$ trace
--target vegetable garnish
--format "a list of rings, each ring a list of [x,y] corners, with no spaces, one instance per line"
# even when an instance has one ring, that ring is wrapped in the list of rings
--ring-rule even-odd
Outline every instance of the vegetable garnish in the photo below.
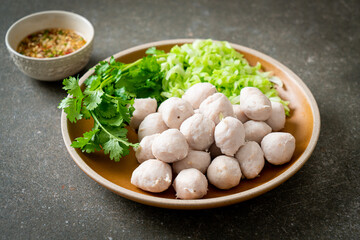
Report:
[[[174,46],[170,51],[166,59],[161,64],[162,71],[165,73],[165,78],[162,83],[162,87],[163,91],[161,95],[166,98],[173,97],[181,97],[186,89],[199,82],[208,82],[214,85],[218,91],[226,95],[233,104],[240,104],[240,92],[243,87],[256,87],[262,91],[271,101],[281,102],[284,106],[287,116],[289,113],[288,102],[282,100],[279,96],[274,83],[281,87],[282,83],[279,78],[272,76],[270,72],[262,72],[260,62],[252,68],[242,54],[233,49],[229,43],[225,41],[197,40],[190,44],[185,44],[181,46]]]
[[[118,62],[112,57],[109,62],[103,61],[96,66],[94,75],[85,80],[86,87],[83,92],[79,85],[79,78],[71,77],[63,81],[64,88],[67,92],[70,95],[61,101],[59,108],[63,108],[70,122],[74,123],[83,118],[88,119],[91,117],[94,119],[94,126],[91,131],[84,133],[84,135],[75,139],[71,146],[75,148],[79,148],[84,152],[89,153],[103,149],[105,154],[109,154],[112,160],[119,161],[121,157],[129,154],[129,147],[137,147],[138,145],[129,142],[127,138],[127,129],[124,127],[129,124],[134,108],[132,107],[135,97],[143,98],[148,97],[155,98],[160,102],[164,99],[160,94],[162,90],[161,83],[163,76],[156,56],[148,56],[129,64],[125,64]]]
[[[92,117],[94,121],[94,125],[91,131],[86,132],[83,136],[75,139],[71,146],[75,148],[79,148],[84,152],[90,153],[101,150],[110,155],[110,159],[117,161],[129,153],[129,147],[137,147],[139,143],[130,143],[127,137],[127,131],[125,127],[129,124],[134,108],[134,98],[154,98],[159,103],[170,97],[181,97],[188,88],[197,83],[208,82],[214,85],[218,91],[226,95],[233,104],[240,104],[240,90],[245,87],[257,87],[272,101],[283,103],[287,116],[289,113],[288,102],[281,99],[274,85],[281,87],[282,83],[280,79],[274,76],[269,72],[262,72],[260,63],[253,67],[249,65],[246,59],[226,42],[207,40],[197,40],[190,44],[185,44],[181,46],[175,46],[167,53],[154,47],[149,48],[146,52],[147,56],[132,63],[126,64],[118,62],[112,57],[109,62],[101,61],[95,68],[94,74],[85,80],[85,90],[81,90],[78,78],[71,77],[63,81],[63,89],[67,90],[68,96],[59,105],[67,115],[70,122],[74,123],[83,118],[88,119]]]

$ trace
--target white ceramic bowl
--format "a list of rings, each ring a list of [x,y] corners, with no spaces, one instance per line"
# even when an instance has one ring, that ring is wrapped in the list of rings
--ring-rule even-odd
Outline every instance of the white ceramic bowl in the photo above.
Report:
[[[11,26],[7,32],[5,39],[6,45],[14,62],[22,72],[32,78],[47,81],[51,81],[60,80],[76,73],[86,66],[90,58],[93,46],[94,33],[94,29],[91,23],[85,18],[75,13],[63,11],[44,11],[29,15],[20,19]],[[86,44],[78,50],[72,53],[66,55],[53,58],[38,58],[28,57],[17,52],[16,49],[19,43],[27,36],[35,32],[51,28],[60,28],[73,30],[80,35],[86,40]]]

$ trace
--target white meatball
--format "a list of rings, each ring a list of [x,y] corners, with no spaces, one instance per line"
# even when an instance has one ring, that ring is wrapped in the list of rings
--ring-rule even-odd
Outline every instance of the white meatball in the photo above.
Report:
[[[274,132],[269,134],[264,137],[261,143],[261,147],[264,153],[266,160],[270,163],[275,165],[279,165],[284,164],[290,161],[294,152],[295,148],[295,139],[290,133],[278,132]]]
[[[199,171],[199,170],[192,168],[188,169],[186,169],[181,171],[177,176],[174,181],[173,186],[176,192],[176,197],[182,199],[196,199],[201,198],[207,194],[208,186],[208,182],[204,174]]]
[[[172,173],[170,165],[161,161],[155,159],[151,159],[146,161],[141,164],[133,171],[131,179],[131,183],[141,189],[146,191],[153,192],[162,192],[168,189],[171,184],[172,178]]]
[[[138,132],[138,138],[140,142],[145,136],[147,136],[152,135],[157,133],[161,133],[169,128],[167,126],[164,122],[160,113],[152,113],[145,117],[145,118],[140,124]]]
[[[135,150],[135,155],[136,157],[138,162],[141,163],[149,159],[154,159],[155,157],[152,153],[152,145],[155,138],[161,134],[152,134],[154,135],[146,136],[140,141],[139,147]]]
[[[221,155],[222,155],[222,153],[220,149],[220,148],[217,147],[215,142],[210,146],[209,150],[211,158],[213,159]]]
[[[272,110],[270,118],[266,120],[266,123],[271,127],[273,131],[279,131],[284,128],[285,124],[286,118],[284,107],[281,103],[277,102],[271,102]]]
[[[199,109],[201,114],[202,114],[212,120],[216,124],[218,124],[222,118],[229,116],[234,116],[233,108],[231,103],[227,97],[224,94],[220,93],[215,93],[204,100],[200,105]]]
[[[186,90],[187,91],[183,94],[182,98],[190,103],[194,109],[198,109],[201,103],[208,97],[212,95],[217,92],[216,87],[209,83],[198,83]]]
[[[185,158],[188,154],[189,146],[183,134],[179,130],[175,129],[168,129],[162,133],[157,137],[155,139],[152,145],[152,152],[155,157],[160,160],[169,163],[175,162]]]
[[[265,163],[263,151],[262,150],[258,143],[253,141],[249,141],[251,142],[246,142],[244,146],[240,147],[238,151],[235,156],[236,158],[239,162],[242,173],[247,179],[251,179],[257,177],[263,168]]]
[[[204,175],[211,161],[210,153],[202,151],[198,151],[190,150],[187,156],[183,159],[179,161],[173,163],[172,167],[173,167],[174,172],[178,174],[178,173],[184,169],[194,168],[200,171],[201,171]]]
[[[269,99],[257,88],[253,87],[246,87],[241,90],[240,95],[240,105],[247,117],[253,120],[265,121],[266,120],[270,117],[271,113],[271,103]]]
[[[161,105],[161,113],[164,121],[169,128],[175,128],[179,129],[182,122],[186,119],[194,114],[193,108],[192,107],[190,103],[180,98],[172,97],[164,101]]]
[[[214,134],[216,146],[219,147],[222,153],[229,156],[234,156],[235,152],[236,153],[240,146],[244,145],[245,141],[245,132],[243,124],[236,118],[232,117],[225,117],[215,128],[215,130]]]
[[[242,175],[238,161],[235,158],[221,155],[217,157],[212,161],[207,170],[207,175],[209,182],[215,186],[220,189],[229,189],[238,185],[241,179],[241,175]]]
[[[215,126],[214,122],[209,119],[201,114],[194,114],[194,115],[185,120],[182,124],[180,128],[181,133],[184,135],[190,147],[195,150],[207,150],[214,141],[214,132]]]
[[[235,117],[243,123],[244,123],[249,120],[247,116],[245,114],[240,105],[233,105],[233,109]]]
[[[157,108],[157,101],[154,99],[150,98],[146,98],[144,99],[135,99],[134,102],[133,106],[135,109],[133,113],[133,115],[130,122],[130,126],[135,129],[139,129],[138,128],[140,124],[144,119],[147,116],[152,113],[155,113]]]
[[[163,108],[164,104],[165,101],[161,103],[158,108],[157,112],[162,113]],[[166,104],[165,103],[165,105],[166,105]]]
[[[245,135],[245,139],[248,141],[254,141],[260,144],[263,137],[270,133],[272,130],[270,126],[268,126],[265,122],[250,120],[245,123],[244,122]]]

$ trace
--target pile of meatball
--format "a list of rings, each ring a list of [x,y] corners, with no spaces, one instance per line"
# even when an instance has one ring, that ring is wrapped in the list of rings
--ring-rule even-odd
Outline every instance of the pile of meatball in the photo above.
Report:
[[[198,199],[206,195],[208,190],[208,181],[217,188],[226,190],[237,186],[242,178],[251,179],[258,177],[265,164],[265,159],[270,163],[276,165],[284,164],[290,161],[295,149],[295,138],[289,133],[277,132],[284,128],[286,115],[283,105],[277,102],[271,102],[259,89],[252,87],[246,87],[241,90],[240,97],[240,105],[233,105],[224,94],[217,92],[216,88],[210,83],[198,83],[189,88],[181,98],[172,97],[163,102],[157,110],[157,103],[155,99],[135,99],[134,106],[135,110],[129,126],[138,129],[139,147],[135,150],[137,160],[141,164],[132,172],[131,183],[143,190],[156,193],[165,191],[173,184],[178,199]],[[173,181],[173,174],[177,175]]]

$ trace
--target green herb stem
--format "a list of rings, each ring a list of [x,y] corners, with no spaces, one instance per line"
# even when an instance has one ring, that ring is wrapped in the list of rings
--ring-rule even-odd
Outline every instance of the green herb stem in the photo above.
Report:
[[[122,70],[122,72],[124,72],[130,68],[140,63],[143,59],[142,57],[141,59],[139,59],[136,61],[132,63],[125,65],[125,66]]]
[[[133,144],[123,140],[115,136],[108,131],[107,130],[100,122],[92,111],[89,111],[91,115],[100,128],[112,138],[113,138],[127,146],[137,147],[138,144]]]

